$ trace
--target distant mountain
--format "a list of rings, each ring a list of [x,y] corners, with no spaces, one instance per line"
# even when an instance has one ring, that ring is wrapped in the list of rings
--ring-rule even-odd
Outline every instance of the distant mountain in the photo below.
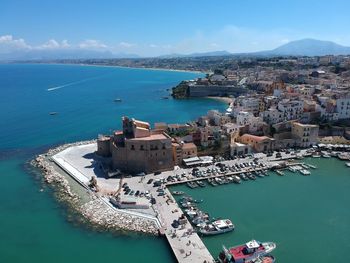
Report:
[[[37,50],[17,51],[9,53],[0,53],[0,60],[44,60],[67,59],[99,59],[120,58],[139,58],[139,56],[134,54],[118,53],[116,54],[109,51],[99,51],[79,49],[59,49],[55,50]]]
[[[272,50],[252,53],[257,55],[276,56],[313,56],[336,55],[350,55],[350,47],[343,46],[330,41],[324,41],[312,39],[301,39],[303,40],[292,41],[288,43],[274,49]]]
[[[301,40],[293,41],[271,50],[249,53],[231,53],[227,51],[219,51],[185,54],[169,54],[160,56],[156,58],[178,58],[201,57],[228,56],[246,57],[267,56],[265,57],[274,56],[313,56],[336,55],[350,55],[350,47],[343,46],[330,41],[324,41],[312,39],[303,39]],[[23,51],[17,51],[9,53],[0,53],[0,61],[9,60],[44,60],[67,59],[98,59],[143,58],[137,54],[119,53],[113,53],[109,51],[99,51],[80,49],[71,49],[43,50],[35,49]]]
[[[202,57],[219,56],[228,56],[233,54],[227,51],[211,51],[213,52],[208,52],[185,54],[177,54],[177,53],[165,55],[160,56],[157,58],[176,58],[193,57]]]

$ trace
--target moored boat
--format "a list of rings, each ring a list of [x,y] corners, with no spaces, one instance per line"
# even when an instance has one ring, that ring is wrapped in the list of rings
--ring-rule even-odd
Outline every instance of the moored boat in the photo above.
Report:
[[[350,162],[348,162],[347,161],[346,166],[350,168]]]
[[[173,191],[173,193],[172,191],[173,195],[182,195],[185,193],[182,191]]]
[[[218,261],[222,263],[241,263],[254,262],[260,258],[266,257],[270,253],[276,248],[276,244],[272,242],[261,242],[254,240],[252,240],[244,244],[240,245],[227,249],[223,246],[223,251],[219,254]],[[272,257],[273,261],[274,263],[274,257]],[[265,262],[271,262],[270,260]]]
[[[275,257],[271,255],[265,255],[263,256],[259,256],[255,259],[245,262],[247,263],[274,263],[275,261]]]
[[[307,165],[309,168],[316,169],[317,167],[315,165],[307,164]]]
[[[275,171],[279,176],[283,176],[284,174],[284,172],[280,170],[275,170]]]
[[[221,220],[217,220],[211,223],[207,224],[203,227],[199,229],[199,232],[204,235],[215,235],[224,233],[229,232],[234,230],[234,226],[230,219],[223,219]]]
[[[192,189],[199,187],[197,186],[199,185],[195,182],[187,182],[187,186],[191,188]]]
[[[310,175],[311,174],[308,170],[304,169],[302,169],[298,171],[303,175]]]
[[[197,184],[201,187],[205,187],[205,183],[202,181],[196,181]]]
[[[293,166],[289,166],[288,169],[290,171],[294,173],[296,172],[296,170]]]
[[[208,178],[208,183],[213,186],[217,186],[218,185],[213,178]]]

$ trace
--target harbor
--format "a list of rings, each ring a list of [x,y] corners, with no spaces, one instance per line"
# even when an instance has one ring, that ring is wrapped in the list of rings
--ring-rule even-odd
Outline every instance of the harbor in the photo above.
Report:
[[[97,157],[93,154],[96,147],[96,141],[90,141],[60,147],[46,154],[45,159],[48,164],[55,165],[69,175],[94,196],[93,200],[81,207],[82,214],[93,223],[110,228],[164,235],[178,262],[213,262],[214,258],[197,232],[198,228],[194,227],[184,215],[183,208],[180,207],[169,189],[179,186],[189,189],[226,185],[231,183],[238,185],[246,181],[265,181],[264,177],[271,177],[275,171],[276,175],[292,174],[310,175],[313,170],[317,170],[317,166],[312,164],[306,164],[299,158],[304,155],[308,156],[307,150],[300,150],[298,159],[294,154],[281,153],[276,159],[276,154],[272,156],[258,154],[244,158],[231,160],[222,160],[206,167],[176,168],[172,171],[163,172],[158,174],[150,174],[131,177],[107,177]],[[118,196],[118,204],[126,200],[131,207],[127,209],[121,209],[111,202],[113,196]],[[96,186],[98,190],[91,187],[91,181],[92,177],[96,178]],[[47,174],[53,173],[49,168]],[[230,218],[234,223],[236,218]],[[180,194],[185,191],[174,192]],[[174,223],[178,224],[175,228]]]

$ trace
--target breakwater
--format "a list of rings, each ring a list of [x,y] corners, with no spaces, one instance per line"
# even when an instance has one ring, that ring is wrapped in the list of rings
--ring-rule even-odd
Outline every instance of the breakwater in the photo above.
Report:
[[[137,213],[126,213],[118,210],[110,206],[106,201],[102,200],[100,194],[89,190],[88,186],[85,191],[79,191],[79,194],[74,191],[73,188],[67,179],[67,174],[53,162],[52,157],[56,154],[70,147],[90,144],[96,142],[96,140],[91,140],[87,141],[84,141],[62,145],[51,149],[47,152],[39,155],[33,160],[31,162],[32,165],[40,170],[46,183],[53,187],[55,191],[59,194],[60,200],[68,204],[77,212],[85,218],[87,222],[94,226],[97,226],[108,231],[119,231],[124,230],[145,233],[157,236],[159,227],[154,220],[150,220],[146,217],[138,216]],[[82,202],[81,199],[90,200]],[[83,185],[79,184],[79,187],[83,188]],[[86,196],[81,196],[83,194]]]

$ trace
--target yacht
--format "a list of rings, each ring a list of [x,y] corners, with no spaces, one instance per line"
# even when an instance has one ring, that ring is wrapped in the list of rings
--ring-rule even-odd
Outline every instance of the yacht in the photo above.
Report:
[[[234,226],[230,219],[223,219],[221,220],[217,220],[211,223],[207,224],[203,227],[199,229],[199,232],[204,235],[215,235],[224,233],[229,232],[234,230]]]
[[[347,162],[345,165],[350,168],[350,162]]]

